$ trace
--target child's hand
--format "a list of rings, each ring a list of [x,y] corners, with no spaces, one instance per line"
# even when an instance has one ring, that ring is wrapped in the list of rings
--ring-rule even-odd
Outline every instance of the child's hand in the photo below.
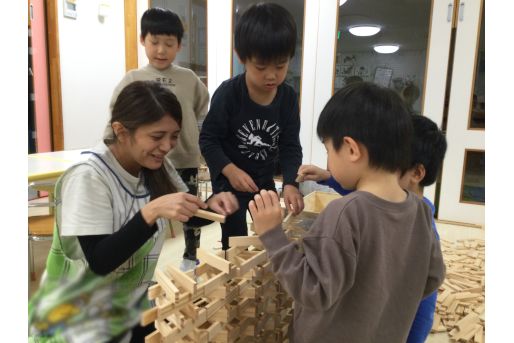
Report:
[[[283,193],[285,205],[288,211],[291,211],[295,215],[296,215],[303,211],[304,207],[303,196],[295,186],[291,185],[285,185],[284,188]]]
[[[261,190],[260,193],[254,196],[254,200],[250,201],[249,208],[253,221],[255,230],[257,234],[261,235],[282,223],[282,211],[279,198],[275,191]]]
[[[223,168],[222,172],[227,178],[234,189],[241,192],[245,192],[254,193],[259,191],[259,190],[252,178],[244,171],[236,166],[232,162]]]
[[[326,170],[318,167],[314,165],[301,165],[297,173],[297,174],[301,176],[304,181],[308,180],[313,181],[324,181],[330,178],[331,174]]]
[[[207,201],[208,206],[214,211],[221,214],[227,216],[235,212],[239,207],[238,201],[234,194],[230,192],[223,192],[216,194]]]

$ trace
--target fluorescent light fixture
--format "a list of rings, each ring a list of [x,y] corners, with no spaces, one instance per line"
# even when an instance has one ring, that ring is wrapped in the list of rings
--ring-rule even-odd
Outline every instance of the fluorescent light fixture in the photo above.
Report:
[[[351,26],[348,28],[350,33],[356,36],[372,36],[380,32],[381,28],[380,26],[376,25],[358,25],[354,26]]]
[[[390,44],[392,45],[376,45],[373,47],[376,52],[384,54],[388,54],[393,53],[399,50],[399,45],[395,44]]]
[[[339,2],[339,6],[341,6],[348,0],[340,0]]]

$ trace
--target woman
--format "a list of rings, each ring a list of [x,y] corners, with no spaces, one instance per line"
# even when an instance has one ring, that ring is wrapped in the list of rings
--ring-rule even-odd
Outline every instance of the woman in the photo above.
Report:
[[[165,221],[171,219],[200,226],[210,222],[192,217],[197,209],[209,207],[220,214],[229,215],[238,209],[237,199],[230,193],[220,193],[213,196],[205,203],[193,195],[184,192],[188,190],[165,155],[177,144],[182,118],[180,104],[170,91],[154,81],[135,81],[123,89],[113,107],[111,124],[115,138],[100,144],[91,151],[89,159],[72,167],[57,181],[55,191],[56,208],[54,238],[40,287],[29,303],[29,340],[41,342],[144,342],[144,336],[153,330],[153,325],[143,328],[138,325],[140,313],[150,306],[145,293],[151,281],[164,238]]]

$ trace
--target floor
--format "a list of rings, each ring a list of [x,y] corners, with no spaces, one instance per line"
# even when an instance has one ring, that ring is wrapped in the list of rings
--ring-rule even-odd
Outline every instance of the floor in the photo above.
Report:
[[[182,259],[182,255],[184,246],[182,226],[179,222],[173,222],[175,237],[171,238],[171,232],[167,232],[168,237],[165,242],[158,263],[157,268],[170,264],[174,265],[178,267]],[[445,223],[438,223],[437,226],[441,239],[452,241],[460,239],[469,239],[473,238],[484,239],[484,230],[480,229],[462,226],[458,226]],[[51,243],[47,241],[36,242],[33,247],[34,251],[37,279],[33,282],[29,281],[29,296],[36,290],[42,271],[43,271],[46,258]],[[221,230],[218,223],[213,223],[203,228],[201,236],[201,246],[205,249],[211,249],[216,250],[221,248],[221,243],[219,242],[221,235]],[[450,339],[446,333],[430,334],[426,342],[429,343],[450,343]]]

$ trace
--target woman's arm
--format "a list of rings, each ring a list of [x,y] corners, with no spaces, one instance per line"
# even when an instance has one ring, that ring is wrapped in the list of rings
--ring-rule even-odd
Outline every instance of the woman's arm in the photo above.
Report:
[[[79,236],[77,237],[91,270],[97,274],[102,275],[106,275],[115,270],[133,255],[139,248],[145,244],[147,240],[153,236],[157,230],[157,225],[150,226],[144,220],[139,210],[136,215],[117,231],[109,235],[99,235]]]

